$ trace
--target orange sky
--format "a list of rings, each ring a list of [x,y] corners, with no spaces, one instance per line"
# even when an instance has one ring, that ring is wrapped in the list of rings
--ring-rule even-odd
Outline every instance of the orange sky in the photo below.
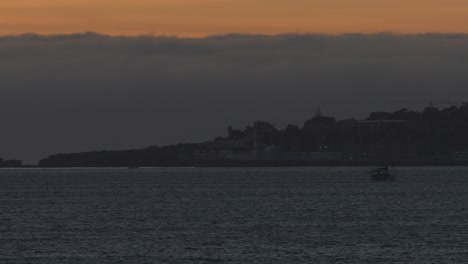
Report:
[[[115,35],[163,34],[185,36],[197,36],[235,32],[268,34],[287,33],[302,33],[313,32],[317,33],[374,32],[391,31],[399,33],[442,32],[468,32],[468,0],[0,0],[0,35],[15,34],[30,32],[45,34],[91,31]]]

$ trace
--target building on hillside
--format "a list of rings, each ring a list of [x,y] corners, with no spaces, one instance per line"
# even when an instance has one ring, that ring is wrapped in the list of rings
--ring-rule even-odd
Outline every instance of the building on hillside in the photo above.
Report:
[[[410,121],[402,120],[365,120],[357,122],[353,131],[354,142],[353,157],[360,159],[415,159],[423,157],[436,156],[440,156],[444,153],[448,154],[453,146],[457,142],[451,142],[451,134],[453,130],[453,126],[452,122],[435,120],[431,121],[423,120]]]

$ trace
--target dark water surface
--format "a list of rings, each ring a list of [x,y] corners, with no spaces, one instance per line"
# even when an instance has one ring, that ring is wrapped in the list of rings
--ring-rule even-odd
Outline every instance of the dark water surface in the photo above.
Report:
[[[468,168],[399,168],[397,183],[375,183],[368,180],[367,168],[233,168],[211,169],[206,168],[152,169],[114,169],[0,170],[0,263],[468,263]]]

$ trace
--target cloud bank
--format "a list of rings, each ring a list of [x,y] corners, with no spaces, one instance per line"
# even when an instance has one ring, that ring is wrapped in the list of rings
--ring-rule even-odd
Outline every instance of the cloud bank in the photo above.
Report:
[[[108,149],[123,149],[175,143],[203,141],[224,133],[227,126],[242,127],[256,120],[271,121],[280,127],[288,123],[299,124],[314,115],[316,108],[321,107],[324,113],[342,118],[363,118],[369,111],[390,110],[402,107],[418,108],[422,105],[398,105],[394,101],[468,101],[468,35],[449,34],[395,35],[390,34],[298,35],[259,36],[253,35],[225,35],[194,39],[156,36],[126,37],[113,37],[91,33],[84,34],[41,36],[32,34],[0,37],[0,117],[2,121],[0,132],[0,156],[7,158],[21,158],[31,163],[52,153]]]

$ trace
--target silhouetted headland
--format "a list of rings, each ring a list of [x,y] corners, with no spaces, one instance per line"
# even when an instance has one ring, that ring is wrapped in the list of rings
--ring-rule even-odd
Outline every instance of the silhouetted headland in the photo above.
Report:
[[[394,112],[373,112],[364,120],[337,120],[332,117],[324,116],[319,112],[301,126],[289,125],[283,129],[278,129],[271,123],[259,121],[241,130],[228,127],[227,134],[207,142],[192,144],[181,144],[162,147],[150,147],[138,150],[104,151],[54,155],[40,161],[38,166],[47,167],[133,167],[156,166],[305,166],[372,166],[381,164],[390,157],[399,166],[410,165],[468,165],[468,103],[464,103],[460,106],[453,106],[443,109],[430,106],[419,112],[404,108]]]
[[[1,158],[0,159],[0,168],[12,168],[21,167],[22,165],[22,161],[20,160],[5,160]]]

